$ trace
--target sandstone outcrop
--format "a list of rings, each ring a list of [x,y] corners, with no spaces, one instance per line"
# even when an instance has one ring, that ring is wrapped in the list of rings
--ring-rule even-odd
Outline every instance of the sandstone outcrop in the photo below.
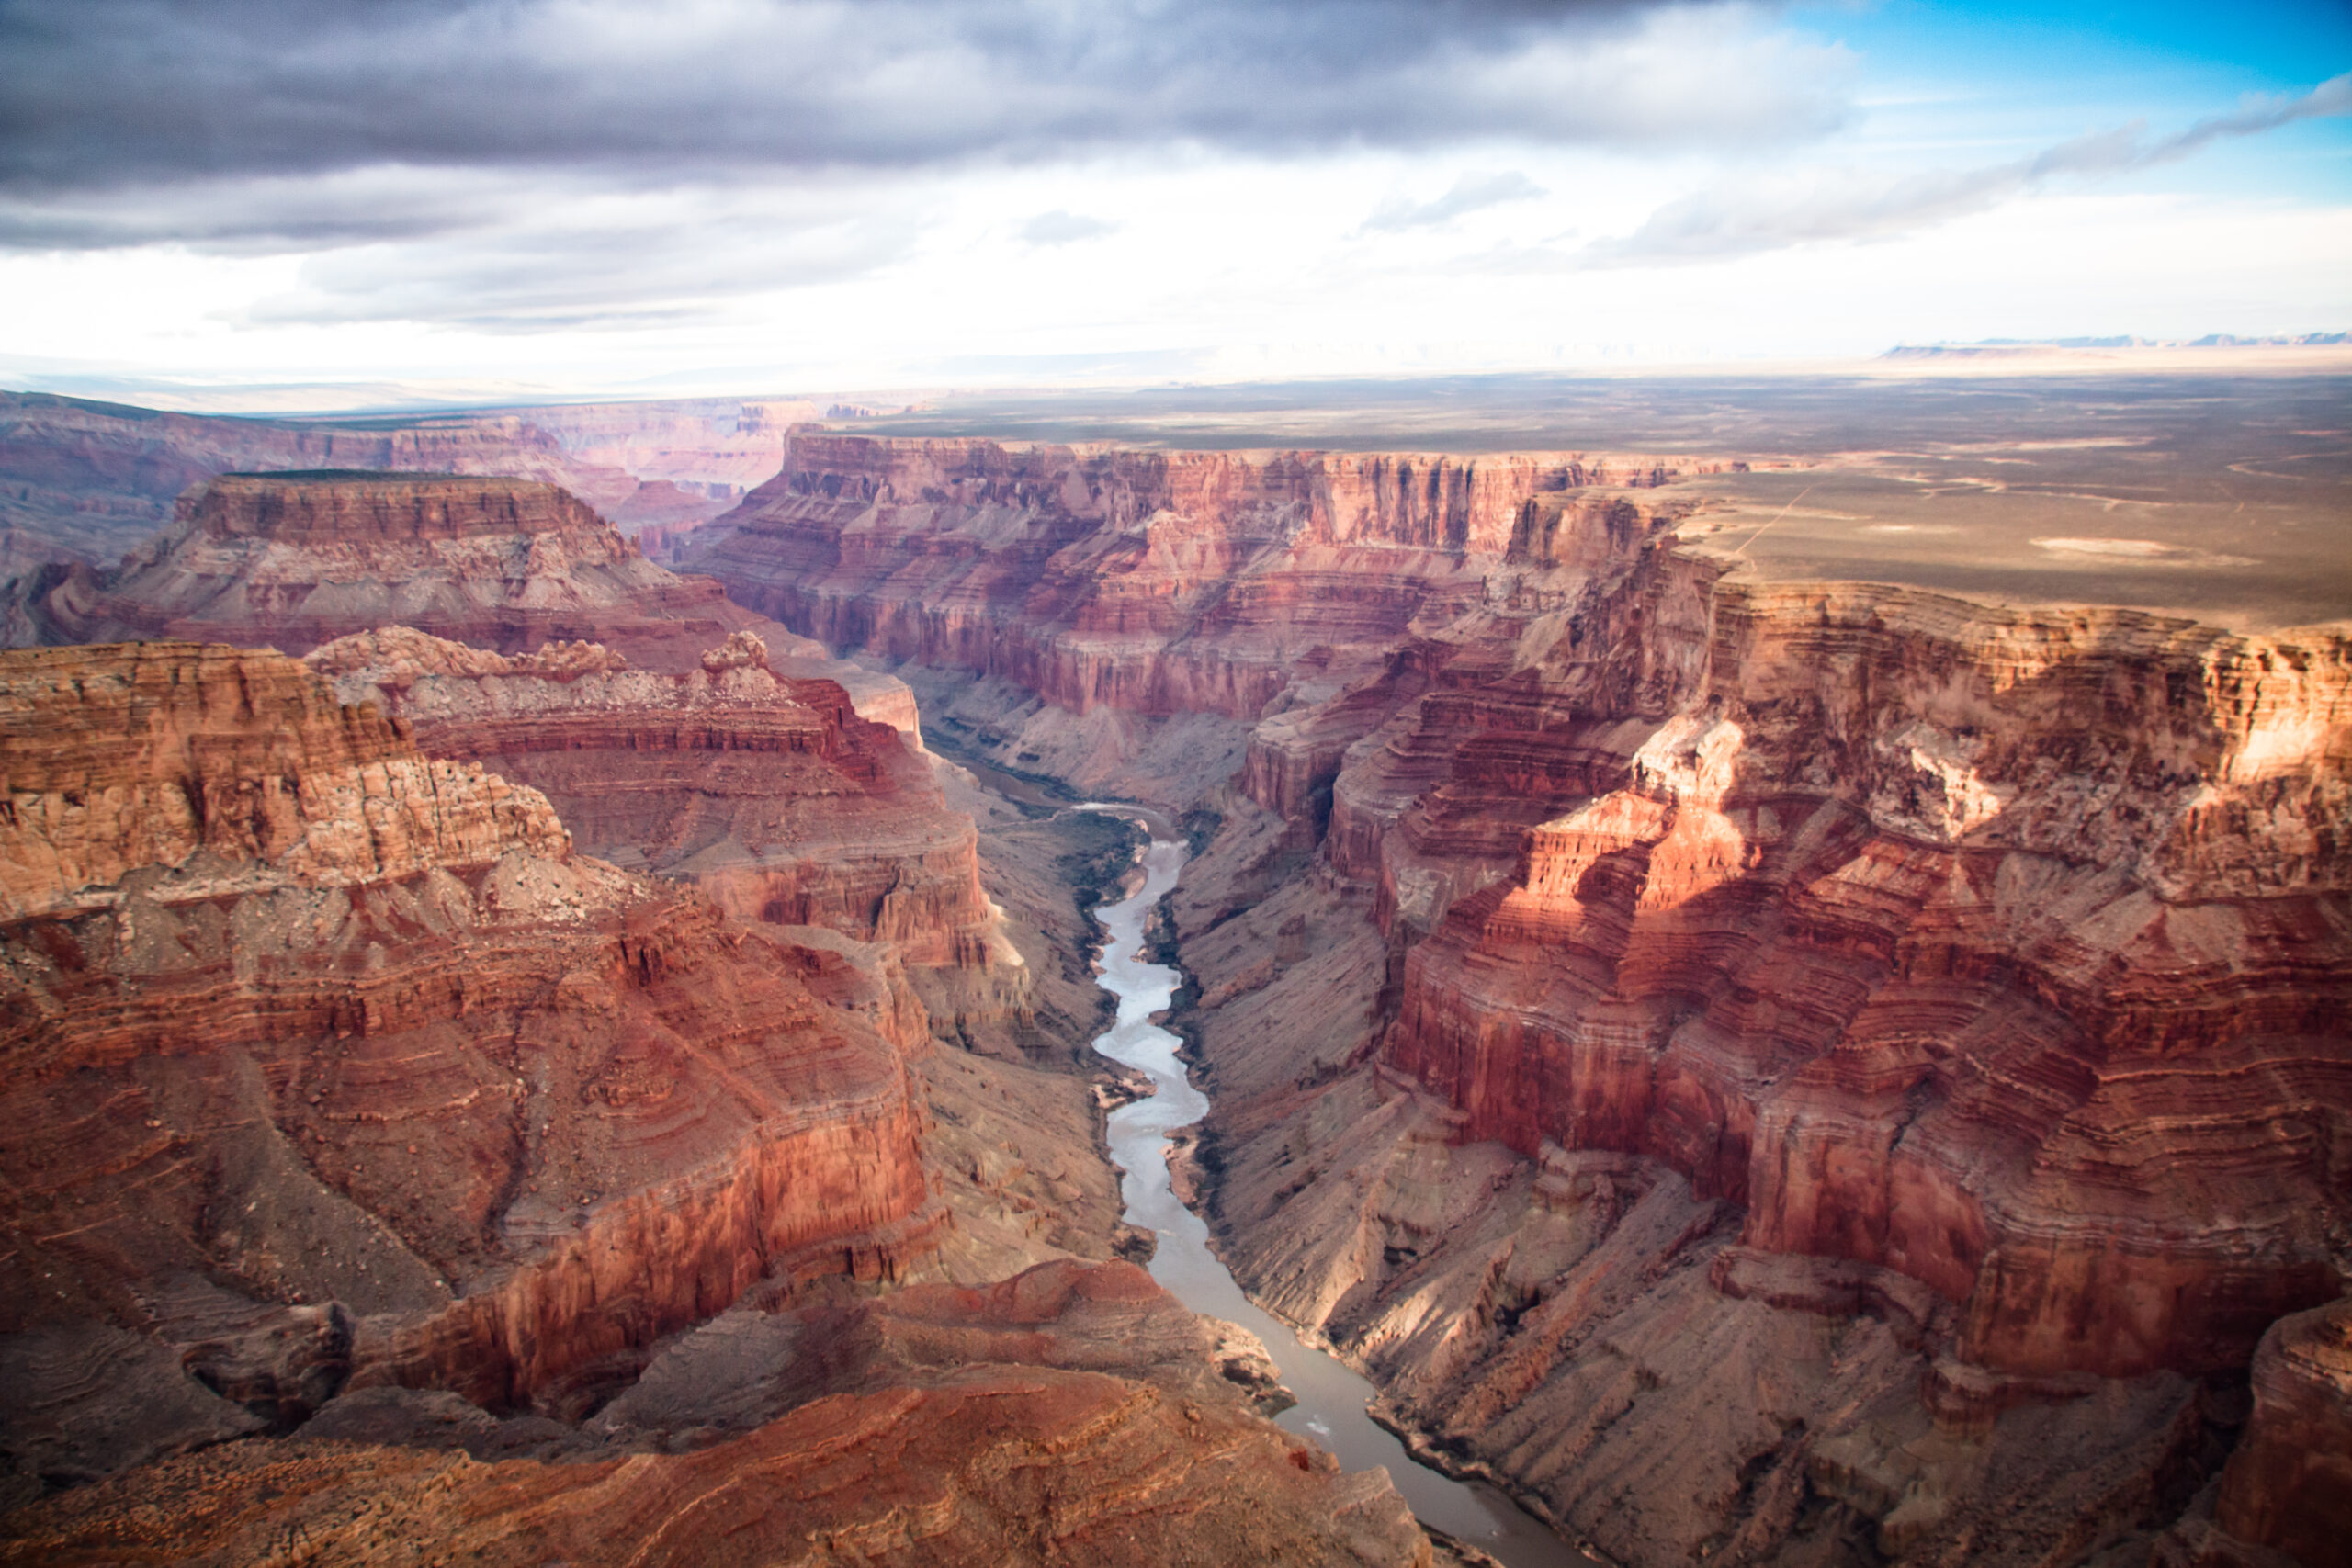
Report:
[[[731,914],[777,924],[826,926],[863,942],[886,942],[908,963],[935,968],[1021,967],[996,931],[996,916],[979,885],[972,819],[947,808],[929,765],[890,727],[860,719],[838,682],[779,674],[756,634],[739,631],[679,674],[639,669],[603,644],[552,644],[514,658],[395,627],[335,639],[306,658],[347,703],[370,702],[408,727],[426,755],[470,760],[543,793],[590,853],[694,883]]]
[[[639,1382],[583,1430],[487,1418],[478,1410],[386,1390],[345,1395],[291,1442],[212,1450],[51,1501],[0,1520],[0,1558],[64,1563],[137,1560],[162,1551],[183,1562],[251,1562],[285,1543],[335,1561],[591,1562],[1152,1565],[1283,1562],[1339,1568],[1419,1568],[1431,1551],[1384,1474],[1340,1475],[1329,1460],[1250,1413],[1246,1387],[1264,1356],[1219,1340],[1132,1265],[1041,1267],[987,1291],[917,1288],[877,1302],[766,1315],[733,1313],[668,1347]]]
[[[427,759],[375,709],[340,705],[322,680],[278,654],[165,642],[0,654],[0,753],[6,771],[0,917],[0,1359],[12,1496],[246,1429],[291,1427],[339,1389],[387,1384],[448,1389],[492,1406],[571,1410],[634,1371],[657,1338],[719,1312],[754,1281],[900,1273],[935,1231],[906,1068],[872,975],[772,928],[738,924],[701,895],[657,886],[577,853],[544,796],[469,764]]]
[[[2254,1408],[2248,1429],[2222,1477],[2216,1515],[2222,1529],[2241,1540],[2286,1552],[2307,1563],[2332,1564],[2352,1561],[2352,1297],[2280,1319],[2266,1334],[2253,1362]]]

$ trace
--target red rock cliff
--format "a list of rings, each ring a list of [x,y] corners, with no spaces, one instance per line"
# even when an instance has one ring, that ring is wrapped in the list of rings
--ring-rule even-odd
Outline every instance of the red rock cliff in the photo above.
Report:
[[[895,1270],[931,1224],[901,1056],[868,1025],[870,982],[680,895],[577,856],[543,796],[469,764],[428,760],[374,710],[340,705],[319,679],[278,654],[154,642],[0,655],[0,754],[6,768],[0,915],[0,1366],[14,1408],[0,1446],[41,1473],[86,1474],[254,1419],[292,1421],[348,1380],[445,1386],[493,1404],[563,1403],[627,1366],[658,1336],[719,1310],[763,1273]]]
[[[830,927],[863,941],[888,942],[910,964],[973,970],[1010,960],[979,881],[972,821],[947,808],[929,766],[892,728],[859,718],[837,682],[779,675],[757,636],[739,631],[688,673],[640,671],[601,644],[563,644],[512,659],[397,627],[341,638],[312,652],[306,662],[333,680],[345,701],[370,701],[410,726],[426,754],[473,760],[547,795],[568,827],[592,852],[692,880],[724,908],[744,919]]]
[[[1413,626],[1450,620],[1484,598],[1487,572],[1514,549],[1546,549],[1533,519],[1584,487],[1645,485],[1690,468],[1689,459],[1563,455],[1484,458],[1318,453],[1182,453],[843,435],[796,431],[781,474],[707,530],[689,558],[718,578],[735,598],[832,646],[1007,678],[1076,713],[1102,705],[1148,716],[1210,712],[1250,721],[1306,668],[1330,678],[1383,660]]]
[[[1749,1245],[1887,1265],[1963,1303],[1961,1356],[2010,1372],[2242,1366],[2273,1318],[2337,1293],[2346,1184],[2333,1153],[2352,1130],[2352,1045],[2340,1026],[2352,998],[2352,649],[2336,637],[2282,643],[2120,612],[2007,613],[1896,590],[1837,585],[1754,589],[1664,556],[1573,618],[1544,654],[1499,675],[1476,661],[1355,755],[1337,784],[1333,861],[1380,878],[1393,935],[1436,927],[1409,954],[1385,1058],[1469,1112],[1464,1137],[1652,1154],[1747,1211]],[[1527,823],[1516,846],[1492,830]]]

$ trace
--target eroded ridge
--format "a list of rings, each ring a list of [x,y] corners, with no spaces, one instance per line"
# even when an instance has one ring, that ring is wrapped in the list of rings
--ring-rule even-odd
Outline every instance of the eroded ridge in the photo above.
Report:
[[[156,1452],[299,1422],[338,1390],[382,1383],[447,1389],[494,1407],[570,1408],[634,1371],[657,1337],[719,1311],[755,1280],[841,1273],[881,1279],[923,1253],[934,1230],[905,1066],[873,976],[728,917],[708,899],[578,855],[543,795],[471,765],[429,760],[373,708],[342,705],[320,679],[279,654],[153,642],[0,654],[0,756],[6,758],[0,1060],[5,1060],[0,1348],[12,1490],[105,1474]]]

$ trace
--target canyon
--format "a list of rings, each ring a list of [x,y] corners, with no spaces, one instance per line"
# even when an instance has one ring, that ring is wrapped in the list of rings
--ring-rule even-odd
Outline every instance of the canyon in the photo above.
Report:
[[[917,1284],[878,1306],[824,1286],[915,1279],[957,1221],[930,1173],[912,1063],[927,1047],[836,945],[731,919],[707,899],[578,855],[544,796],[470,765],[429,760],[374,709],[338,703],[322,678],[277,653],[164,642],[0,655],[11,821],[0,860],[7,868],[9,1312],[0,1329],[12,1503],[67,1483],[129,1474],[0,1524],[0,1551],[48,1560],[117,1561],[126,1549],[241,1562],[281,1536],[403,1554],[417,1540],[518,1562],[650,1526],[677,1562],[752,1547],[734,1511],[664,1512],[661,1499],[757,1474],[771,1543],[820,1541],[865,1561],[1217,1562],[1261,1552],[1325,1563],[1427,1563],[1431,1549],[1379,1475],[1348,1476],[1252,1413],[1272,1371],[1245,1337],[1214,1333],[1126,1264],[1050,1263],[988,1289]]]
[[[2287,1455],[2352,1447],[2352,1398],[2321,1324],[2268,1342],[2342,1297],[2352,1258],[2347,815],[2352,789],[2352,648],[2340,628],[2251,634],[2129,610],[1981,604],[1892,584],[1790,581],[1690,538],[1689,458],[1188,453],[814,434],[688,557],[741,601],[839,649],[889,662],[924,698],[927,723],[983,757],[1188,813],[1207,843],[1170,910],[1197,998],[1184,1015],[1217,1100],[1197,1158],[1228,1263],[1256,1298],[1355,1359],[1435,1459],[1497,1478],[1612,1557],[2071,1561],[2132,1550],[2199,1562],[2328,1540],[2329,1485]]]
[[[241,1462],[196,1461],[223,1562],[318,1523],[272,1479],[326,1444],[315,1471],[387,1507],[405,1475],[442,1497],[452,1409],[477,1453],[518,1459],[471,1511],[506,1516],[449,1547],[491,1553],[549,1502],[596,1540],[649,1506],[625,1488],[590,1505],[575,1433],[729,1312],[796,1374],[764,1404],[717,1415],[721,1382],[595,1439],[616,1456],[718,1448],[702,1470],[774,1472],[776,1538],[910,1559],[1164,1562],[1226,1544],[1331,1563],[1427,1563],[1433,1549],[1381,1476],[1347,1476],[1255,1413],[1272,1372],[1248,1337],[1204,1325],[1114,1256],[1133,1248],[1098,1151],[1101,1081],[1071,1067],[1085,930],[1070,886],[1041,890],[1035,859],[1125,855],[1109,825],[991,822],[992,840],[1035,840],[987,893],[973,817],[950,807],[899,682],[855,669],[657,567],[570,495],[537,482],[333,472],[209,481],[140,558],[43,600],[52,637],[127,624],[148,637],[5,654],[10,1075],[8,1320],[0,1323],[8,1502],[129,1490],[131,1522],[188,1510],[171,1456],[232,1444]],[[76,1544],[29,1510],[10,1515],[0,1550],[41,1558],[128,1549],[119,1534]],[[592,621],[610,643],[544,640],[551,613]],[[858,1476],[817,1496],[802,1482],[840,1463],[859,1444]],[[882,1336],[870,1362],[802,1362]],[[863,716],[838,672],[907,728]],[[1042,1495],[1004,1464],[1040,1451]],[[351,1469],[347,1444],[377,1442],[382,1467]],[[1135,1529],[1136,1497],[1152,1498],[1161,1531]],[[311,654],[176,639],[189,631]],[[928,1493],[891,1480],[911,1454]],[[902,1285],[882,1318],[857,1303]],[[655,1490],[698,1484],[690,1461]]]
[[[401,1540],[518,1563],[628,1548],[676,1561],[1450,1562],[1377,1474],[1350,1474],[1267,1419],[1279,1375],[1247,1332],[1196,1319],[1150,1282],[1102,1156],[1102,1113],[1137,1088],[1096,1060],[1089,906],[1145,886],[1131,830],[1057,801],[1113,795],[1157,812],[1191,854],[1144,939],[1184,976],[1170,1018],[1212,1110],[1171,1145],[1173,1182],[1251,1300],[1372,1380],[1375,1416],[1428,1465],[1493,1486],[1608,1562],[2239,1563],[2342,1562],[2352,1436],[2352,640],[2346,627],[2200,620],[2039,592],[1962,599],[1919,581],[1807,576],[1745,525],[1792,459],[1719,445],[1502,454],[1152,447],[754,428],[708,463],[782,464],[729,513],[644,547],[543,478],[327,470],[205,478],[116,567],[53,562],[9,585],[0,681],[10,812],[0,844],[11,1079],[7,1171],[4,1556],[97,1562],[163,1551],[158,1517],[195,1519],[184,1555],[233,1562],[297,1538],[363,1561]],[[603,410],[567,415],[566,450],[640,463],[682,440]]]

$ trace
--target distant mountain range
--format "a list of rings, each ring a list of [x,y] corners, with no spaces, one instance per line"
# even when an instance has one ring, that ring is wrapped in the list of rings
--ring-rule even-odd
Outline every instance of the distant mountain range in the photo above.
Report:
[[[1970,343],[1899,345],[1881,355],[1885,358],[1913,358],[1949,355],[1994,355],[2047,350],[2165,348],[2223,348],[2227,347],[2346,345],[2352,343],[2352,333],[2336,332],[2259,336],[2211,333],[2194,339],[2156,339],[2130,335],[2087,336],[2035,339],[1989,338]]]

